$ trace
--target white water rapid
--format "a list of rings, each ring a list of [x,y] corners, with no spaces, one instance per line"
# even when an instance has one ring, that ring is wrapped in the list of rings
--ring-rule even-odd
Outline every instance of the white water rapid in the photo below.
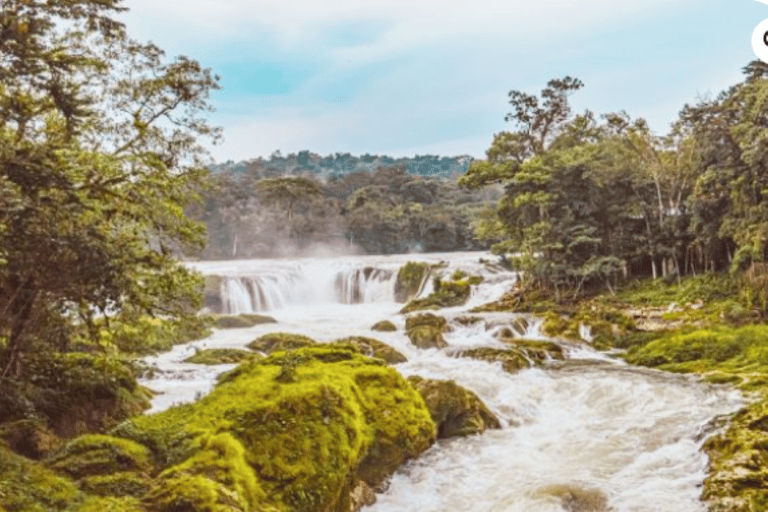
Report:
[[[228,313],[267,311],[279,322],[245,329],[216,330],[210,338],[178,347],[146,361],[156,368],[155,375],[142,383],[161,393],[153,400],[153,412],[209,392],[217,375],[232,366],[207,367],[180,362],[200,348],[241,347],[263,333],[277,331],[302,333],[326,343],[349,335],[371,336],[386,342],[407,356],[409,361],[395,366],[403,374],[453,380],[477,393],[503,423],[503,428],[472,437],[440,441],[427,452],[401,469],[368,512],[697,512],[707,510],[699,498],[708,460],[699,450],[720,416],[733,412],[741,403],[740,395],[729,388],[706,384],[692,378],[632,367],[584,346],[568,345],[569,359],[514,374],[505,373],[499,365],[450,355],[461,348],[486,346],[504,348],[493,334],[510,325],[519,315],[508,313],[472,314],[483,319],[469,327],[450,321],[477,305],[496,299],[515,282],[516,275],[480,261],[495,261],[487,252],[390,256],[345,257],[334,259],[263,260],[195,263],[204,274],[221,276],[222,309]],[[466,306],[441,310],[454,328],[446,337],[448,349],[417,350],[404,335],[404,317],[397,312],[403,305],[394,302],[394,281],[398,268],[408,261],[446,262],[440,272],[448,276],[457,269],[486,278],[473,292]],[[370,326],[386,318],[398,325],[397,333],[372,332]],[[541,337],[536,321],[530,321],[525,337]]]

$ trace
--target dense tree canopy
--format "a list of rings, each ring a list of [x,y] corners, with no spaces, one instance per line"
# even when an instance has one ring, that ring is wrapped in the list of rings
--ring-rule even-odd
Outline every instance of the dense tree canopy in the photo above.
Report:
[[[114,17],[122,9],[120,0],[70,0],[62,2],[3,0],[0,15],[0,245],[0,359],[4,376],[22,373],[23,356],[32,343],[66,343],[66,336],[56,336],[77,317],[89,324],[94,314],[131,310],[155,313],[179,314],[195,305],[197,278],[177,263],[174,253],[203,242],[203,228],[185,217],[182,208],[189,201],[191,188],[202,178],[205,152],[198,138],[219,136],[205,121],[209,91],[217,88],[217,77],[186,56],[168,61],[157,46],[132,41]]]
[[[478,235],[496,242],[495,251],[514,253],[529,277],[540,285],[577,291],[587,284],[610,283],[621,275],[666,275],[712,270],[742,271],[754,264],[763,265],[768,257],[768,113],[768,66],[756,61],[745,68],[746,80],[715,98],[685,107],[671,134],[661,137],[652,133],[643,119],[632,120],[625,112],[611,113],[596,117],[591,111],[573,116],[566,97],[583,86],[580,81],[569,77],[550,81],[539,97],[518,91],[509,93],[513,111],[506,116],[514,129],[496,134],[484,160],[474,162],[459,182],[470,189],[501,182],[506,190],[495,211],[488,211],[478,220]]]

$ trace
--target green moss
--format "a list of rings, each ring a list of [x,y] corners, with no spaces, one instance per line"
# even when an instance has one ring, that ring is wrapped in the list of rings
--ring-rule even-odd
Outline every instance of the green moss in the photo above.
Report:
[[[407,262],[398,272],[397,279],[395,285],[395,294],[397,302],[406,302],[419,293],[430,272],[430,265],[422,262]]]
[[[393,332],[397,330],[397,329],[394,323],[388,320],[382,320],[373,325],[371,329],[375,331],[386,332]]]
[[[135,498],[127,497],[96,497],[90,496],[85,499],[83,503],[76,508],[77,512],[147,512]]]
[[[139,498],[145,495],[152,488],[153,482],[148,476],[144,474],[127,471],[104,475],[98,475],[85,477],[79,480],[79,486],[81,490],[88,493],[102,496],[123,497],[132,497]]]
[[[477,348],[460,351],[455,353],[455,356],[473,358],[492,363],[501,363],[504,370],[510,373],[515,373],[520,370],[531,366],[529,360],[519,350],[513,349],[498,349],[485,347]]]
[[[498,420],[488,409],[475,393],[460,386],[453,381],[446,381],[422,378],[417,376],[411,376],[408,380],[422,396],[438,429],[438,438],[446,438],[471,435],[482,433],[488,428],[497,429],[501,426]]]
[[[317,343],[310,338],[304,335],[289,333],[277,332],[263,335],[258,338],[247,345],[249,349],[262,352],[266,354],[270,354],[277,351],[292,350],[309,346]]]
[[[505,344],[512,345],[518,351],[522,353],[526,358],[538,364],[542,363],[549,360],[563,360],[565,356],[562,346],[554,342],[548,341],[513,338],[515,339],[504,339]]]
[[[705,443],[704,448],[710,459],[710,471],[705,483],[702,498],[709,502],[710,509],[716,511],[751,512],[766,510],[765,506],[768,502],[768,434],[768,401],[762,400],[743,409],[733,417],[726,431],[711,438]]]
[[[73,505],[82,501],[83,496],[72,481],[56,474],[39,464],[12,453],[0,444],[0,506],[8,512],[54,512],[74,510]]]
[[[455,322],[460,325],[467,326],[476,324],[482,321],[481,317],[469,315],[462,315],[464,316],[459,316],[454,319]]]
[[[272,317],[264,315],[252,314],[242,314],[235,316],[217,316],[213,317],[213,323],[214,327],[222,329],[237,328],[245,328],[268,323],[277,323],[277,321]]]
[[[374,487],[403,462],[427,448],[434,439],[435,427],[421,397],[397,372],[348,348],[329,346],[318,346],[276,353],[260,361],[249,361],[223,376],[214,391],[197,402],[149,416],[135,418],[114,430],[114,434],[130,438],[151,448],[157,460],[165,460],[170,468],[149,501],[159,507],[180,499],[190,501],[193,510],[207,510],[229,500],[235,509],[248,500],[243,490],[249,479],[219,476],[208,467],[217,461],[209,454],[216,450],[237,450],[230,445],[236,442],[241,447],[244,461],[251,468],[268,504],[284,510],[319,511],[333,509],[347,501],[351,483],[358,477]],[[216,438],[219,434],[228,434],[227,448],[213,448],[200,439]],[[286,369],[290,369],[290,378],[284,378]]]
[[[371,338],[359,336],[352,336],[337,340],[333,343],[347,345],[353,347],[358,352],[368,357],[378,358],[383,360],[389,364],[396,364],[406,362],[407,358],[401,353],[381,341]]]
[[[37,460],[43,458],[57,449],[61,446],[62,440],[48,427],[43,419],[34,418],[12,421],[0,424],[0,440],[4,441],[10,450],[29,458]]]
[[[245,350],[226,348],[212,349],[199,350],[193,355],[183,361],[188,363],[208,365],[235,364],[239,363],[247,359],[260,357],[260,355]]]
[[[143,503],[154,512],[248,512],[240,496],[233,492],[224,485],[220,483],[198,475],[191,476],[183,474],[164,481],[143,499]]]
[[[153,466],[151,452],[144,446],[129,440],[103,435],[85,435],[75,439],[69,443],[60,451],[48,460],[47,465],[56,471],[74,478],[110,474],[126,471],[133,471],[148,474],[152,471]]]
[[[662,336],[640,347],[630,350],[625,357],[629,363],[658,367],[667,371],[684,372],[696,372],[704,375],[714,372],[743,375],[743,383],[748,384],[752,376],[757,376],[768,373],[768,326],[756,325],[733,329],[723,328],[702,329],[691,332]]]
[[[419,310],[458,306],[465,304],[469,297],[471,292],[471,286],[481,283],[483,279],[479,276],[472,276],[458,280],[444,281],[437,277],[435,279],[434,291],[427,297],[410,301],[400,312],[407,313]]]
[[[447,344],[442,335],[447,329],[447,321],[442,317],[429,313],[425,313],[411,316],[406,319],[406,334],[414,345],[420,348],[444,348]]]

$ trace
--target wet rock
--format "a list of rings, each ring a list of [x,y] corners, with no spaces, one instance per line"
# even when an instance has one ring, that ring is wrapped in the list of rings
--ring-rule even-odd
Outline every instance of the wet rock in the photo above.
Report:
[[[547,486],[540,488],[536,494],[544,496],[552,496],[560,500],[562,508],[567,512],[609,512],[607,496],[601,491],[597,489],[585,488],[570,484],[557,484]]]
[[[397,329],[394,323],[388,320],[382,320],[373,325],[371,329],[375,331],[386,332],[393,332],[397,330]]]
[[[424,313],[406,318],[406,333],[413,344],[419,348],[425,349],[430,348],[443,348],[447,346],[442,334],[447,331],[447,323],[445,318],[429,313]]]
[[[396,364],[406,362],[407,358],[401,353],[381,341],[371,338],[359,336],[352,336],[337,340],[333,343],[342,344],[347,344],[351,346],[360,353],[368,357],[373,357],[381,359],[390,364]]]
[[[248,344],[247,348],[267,354],[278,351],[287,350],[294,350],[316,344],[316,342],[309,337],[299,334],[278,332],[263,335]]]
[[[423,286],[430,271],[430,265],[422,262],[407,262],[398,272],[397,279],[395,285],[395,297],[398,302],[405,302],[417,295]]]
[[[456,436],[464,436],[482,433],[487,429],[496,429],[501,427],[500,422],[478,397],[475,393],[460,386],[453,381],[446,381],[431,379],[425,379],[418,376],[412,376],[407,379],[422,396],[438,429],[438,438],[448,438]]]
[[[456,352],[454,356],[472,358],[492,363],[501,363],[504,370],[510,373],[515,373],[520,370],[531,366],[530,361],[519,351],[515,349],[499,349],[484,347],[481,348],[469,349]]]
[[[268,323],[278,323],[272,316],[253,314],[241,314],[234,316],[217,316],[213,318],[214,326],[221,329],[238,328],[246,328]]]
[[[520,352],[527,358],[535,363],[540,364],[549,360],[563,360],[565,357],[563,347],[557,343],[549,341],[539,340],[530,340],[514,338],[510,339],[501,339],[506,344],[511,346],[516,350]]]
[[[183,361],[187,363],[209,365],[232,364],[237,364],[247,359],[257,358],[262,356],[253,352],[239,349],[225,348],[219,349],[206,349],[198,351],[193,355]]]

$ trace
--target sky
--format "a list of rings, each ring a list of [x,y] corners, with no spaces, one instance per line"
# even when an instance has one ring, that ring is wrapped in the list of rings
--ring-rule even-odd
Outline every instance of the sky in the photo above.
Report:
[[[339,153],[409,156],[429,154],[483,158],[495,133],[514,128],[504,121],[510,89],[538,94],[550,79],[573,75],[586,85],[570,98],[574,110],[601,113],[624,110],[634,118],[643,117],[658,134],[666,134],[684,105],[715,94],[742,80],[741,68],[755,58],[751,45],[753,29],[768,16],[768,5],[754,0],[535,0],[124,0],[130,11],[122,17],[134,39],[157,42],[170,56],[183,55],[194,58],[220,76],[223,89],[212,94],[211,101],[216,110],[209,120],[224,129],[224,141],[210,150],[216,162],[267,157],[277,150],[285,154],[306,150],[324,155]]]

